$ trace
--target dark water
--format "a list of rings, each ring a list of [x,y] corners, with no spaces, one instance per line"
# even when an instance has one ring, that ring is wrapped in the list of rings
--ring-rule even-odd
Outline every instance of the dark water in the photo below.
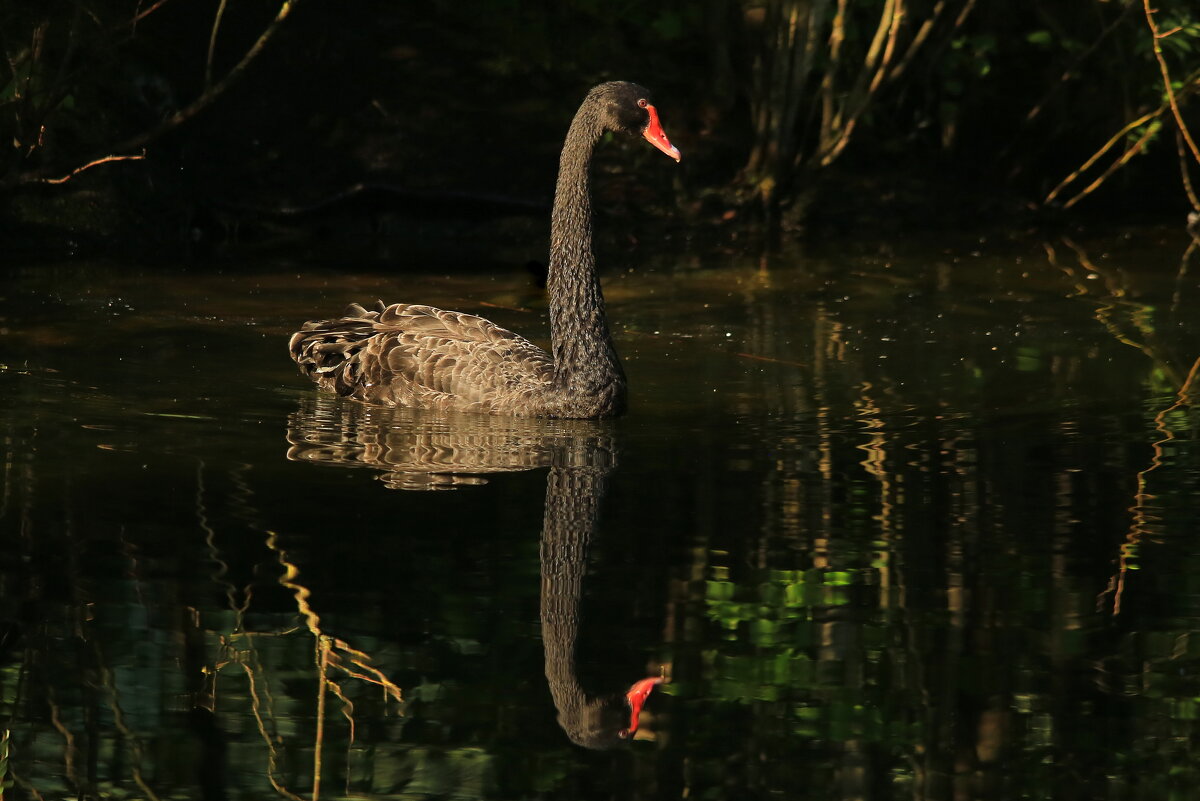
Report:
[[[448,418],[359,406],[311,392],[286,358],[286,336],[300,321],[375,296],[473,310],[535,337],[545,335],[543,300],[520,270],[453,276],[337,270],[312,261],[242,262],[179,270],[100,262],[9,268],[0,305],[0,395],[4,455],[0,521],[0,766],[15,798],[858,799],[1192,799],[1200,786],[1200,471],[1199,258],[1176,233],[1140,230],[1094,238],[856,244],[763,259],[663,243],[663,255],[612,254],[606,292],[633,392],[630,415],[607,423]],[[659,676],[631,743],[625,694],[636,680]]]

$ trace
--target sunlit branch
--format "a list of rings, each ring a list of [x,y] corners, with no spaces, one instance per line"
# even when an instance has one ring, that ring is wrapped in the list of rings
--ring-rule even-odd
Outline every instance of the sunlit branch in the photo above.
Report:
[[[928,38],[934,26],[944,12],[947,5],[947,0],[938,0],[933,9],[925,19],[914,35],[904,56],[898,60],[888,75],[888,81],[894,81],[901,77],[911,63],[916,53],[922,46]]]
[[[1046,197],[1042,202],[1046,204],[1051,204],[1061,192],[1095,164],[1128,134],[1139,127],[1162,116],[1169,109],[1169,104],[1164,102],[1155,109],[1142,115],[1126,124],[1114,134],[1090,157],[1079,167],[1062,180]],[[1200,88],[1200,69],[1190,75],[1176,97],[1183,97]],[[1094,190],[1094,185],[1080,195]],[[1128,152],[1122,163],[1128,162]]]
[[[869,94],[873,94],[878,91],[895,55],[897,38],[905,13],[903,0],[895,0],[890,18],[888,22],[888,33],[882,58],[869,85]]]
[[[1103,173],[1082,190],[1063,203],[1063,208],[1069,208],[1101,186],[1105,180],[1141,151],[1152,136],[1159,130],[1160,122],[1157,117],[1161,116],[1162,108],[1157,113],[1139,118],[1142,122],[1151,120],[1145,131],[1134,144],[1126,148],[1123,154],[1105,169]],[[1128,126],[1115,136],[1099,151],[1081,167],[1071,174],[1051,192],[1043,202],[1051,203],[1066,186],[1073,182],[1124,136],[1125,132],[1135,126]]]
[[[833,137],[823,136],[820,150],[817,155],[817,161],[822,166],[828,166],[841,154],[849,142],[860,116],[869,107],[871,99],[877,92],[883,75],[887,70],[894,47],[895,38],[902,6],[902,0],[886,0],[862,66],[854,85],[850,90],[844,106],[838,112],[833,121],[826,121],[827,131]],[[850,112],[842,116],[846,108],[850,108]],[[837,65],[830,65],[829,70],[833,71]]]
[[[1152,35],[1153,50],[1162,76],[1166,96],[1180,133],[1187,144],[1196,162],[1200,165],[1200,150],[1191,135],[1183,119],[1160,42],[1178,29],[1163,33],[1160,32],[1154,19],[1155,11],[1150,8],[1150,0],[1143,0],[1145,16]],[[1192,199],[1194,208],[1200,211],[1200,204],[1196,203],[1193,195]]]
[[[43,183],[65,183],[86,169],[90,169],[98,164],[106,164],[109,162],[116,162],[139,161],[147,156],[144,149],[142,152],[127,156],[105,156],[102,158],[96,158],[80,167],[75,168],[65,175],[61,177],[47,177],[47,179],[43,179]]]

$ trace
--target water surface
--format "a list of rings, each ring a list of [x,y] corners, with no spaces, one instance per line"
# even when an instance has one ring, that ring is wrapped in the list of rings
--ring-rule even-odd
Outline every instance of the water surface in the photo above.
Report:
[[[1194,797],[1200,696],[1200,547],[1197,543],[1200,257],[1174,232],[1140,229],[1102,236],[953,238],[798,247],[767,257],[674,242],[605,256],[608,306],[631,385],[631,413],[617,422],[520,421],[373,408],[315,393],[286,358],[287,335],[301,322],[359,299],[419,301],[482,314],[537,339],[545,337],[544,298],[522,269],[423,273],[407,267],[355,270],[323,259],[231,259],[205,267],[93,262],[10,267],[0,304],[0,392],[5,462],[0,509],[0,683],[4,717],[0,764],[16,798],[443,798],[1170,799]],[[625,694],[637,680],[661,676],[631,737]]]

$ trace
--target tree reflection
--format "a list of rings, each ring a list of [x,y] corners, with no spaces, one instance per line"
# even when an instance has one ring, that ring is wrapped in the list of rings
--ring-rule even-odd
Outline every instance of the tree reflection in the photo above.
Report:
[[[793,299],[766,284],[744,299],[753,353],[792,360],[794,366],[744,367],[750,397],[772,397],[755,430],[711,445],[710,462],[742,464],[723,481],[745,481],[727,496],[748,495],[760,504],[759,512],[721,515],[698,534],[689,583],[672,600],[706,627],[675,628],[675,678],[711,701],[687,729],[688,794],[720,796],[730,780],[752,795],[814,787],[806,797],[1003,799],[1021,796],[1160,798],[1191,781],[1187,741],[1193,736],[1196,596],[1187,577],[1196,560],[1186,536],[1196,509],[1196,328],[1160,302],[1174,267],[1121,262],[1119,253],[1092,256],[1075,242],[1050,243],[1045,260],[993,259],[963,266],[931,262],[827,278],[803,325],[779,326]],[[1114,566],[1125,576],[1122,612],[1113,617],[1113,588],[1103,595]],[[745,769],[732,779],[716,769],[734,742]],[[1137,720],[1135,733],[1118,724],[1100,733],[1089,720]],[[895,266],[903,257],[886,251],[880,256]],[[1133,766],[1154,765],[1152,779]],[[855,290],[868,297],[841,304]]]

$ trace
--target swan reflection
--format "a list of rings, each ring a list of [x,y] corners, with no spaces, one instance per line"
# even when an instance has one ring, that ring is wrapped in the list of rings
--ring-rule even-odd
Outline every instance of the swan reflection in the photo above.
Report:
[[[613,455],[612,439],[603,426],[581,421],[492,417],[467,413],[432,413],[406,408],[389,408],[369,406],[326,395],[305,398],[299,410],[289,418],[287,459],[350,467],[365,467],[384,472],[380,477],[390,489],[439,490],[486,483],[488,474],[522,471],[543,467],[612,469]]]
[[[573,742],[589,748],[610,748],[633,736],[638,728],[639,713],[658,678],[644,679],[619,692],[596,695],[585,692],[577,675],[576,654],[580,631],[579,610],[588,549],[615,462],[616,448],[608,426],[588,421],[509,418],[467,414],[433,414],[413,409],[373,407],[327,395],[306,397],[288,422],[288,459],[342,467],[363,467],[377,470],[388,489],[441,490],[485,483],[489,474],[549,467],[540,550],[541,576],[540,616],[547,680],[561,727]]]

